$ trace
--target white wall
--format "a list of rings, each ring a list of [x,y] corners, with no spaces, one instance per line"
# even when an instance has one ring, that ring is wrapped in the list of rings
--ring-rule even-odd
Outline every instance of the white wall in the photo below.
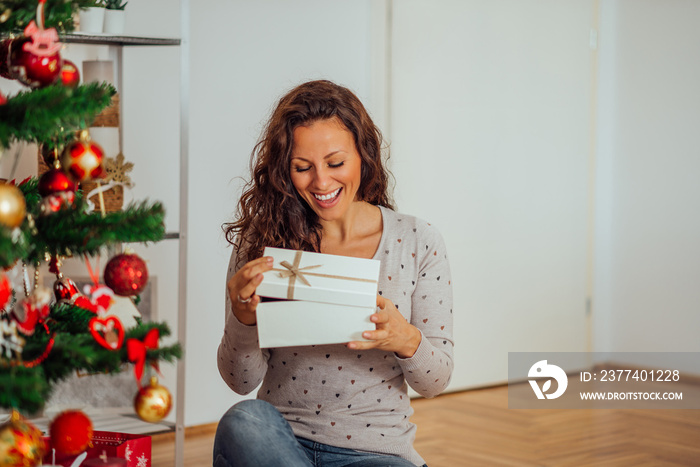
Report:
[[[397,199],[400,210],[424,218],[438,227],[446,241],[453,276],[455,335],[455,370],[450,388],[457,389],[507,381],[508,351],[586,351],[587,341],[585,308],[587,288],[589,166],[592,105],[592,52],[588,44],[593,10],[591,1],[412,1],[394,1],[393,15],[392,110],[392,166],[397,182]]]
[[[700,29],[696,26],[700,13],[700,3],[687,0],[660,1],[602,1],[600,43],[600,86],[598,168],[597,181],[595,320],[594,333],[595,349],[601,351],[700,351],[700,215],[700,73]]]

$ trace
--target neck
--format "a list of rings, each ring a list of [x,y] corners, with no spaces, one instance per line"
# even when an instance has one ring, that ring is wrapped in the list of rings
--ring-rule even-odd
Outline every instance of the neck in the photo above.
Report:
[[[368,219],[367,212],[371,205],[363,201],[354,201],[343,218],[331,221],[321,221],[321,225],[323,230],[322,235],[324,239],[342,243],[349,242],[357,237],[362,235],[367,228],[365,224]]]

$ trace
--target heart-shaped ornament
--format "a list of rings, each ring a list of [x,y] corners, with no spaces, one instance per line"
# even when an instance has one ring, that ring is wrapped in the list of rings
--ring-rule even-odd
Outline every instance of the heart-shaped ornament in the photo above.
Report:
[[[124,339],[124,331],[123,326],[120,320],[113,316],[108,316],[104,318],[96,317],[91,319],[89,323],[89,328],[92,335],[96,342],[107,349],[116,350],[120,349],[122,347]]]

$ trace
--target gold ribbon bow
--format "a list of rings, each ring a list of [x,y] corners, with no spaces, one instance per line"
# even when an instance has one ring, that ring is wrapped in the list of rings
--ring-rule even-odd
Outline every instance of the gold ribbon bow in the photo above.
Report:
[[[298,278],[301,282],[310,287],[311,285],[304,275],[303,271],[320,267],[322,265],[316,265],[299,268],[302,255],[302,251],[297,251],[295,254],[294,263],[292,264],[286,261],[279,262],[281,265],[287,269],[279,272],[279,276],[283,278],[288,277],[290,278],[287,295],[288,299],[293,300],[295,280]]]
[[[279,277],[285,278],[290,277],[287,293],[287,299],[291,300],[294,299],[294,294],[295,282],[297,278],[307,286],[312,287],[306,276],[313,276],[337,279],[372,283],[376,283],[377,281],[369,279],[351,277],[327,274],[310,272],[308,270],[317,268],[323,265],[314,265],[301,268],[299,266],[303,252],[296,250],[293,265],[286,261],[281,261],[280,265],[287,269],[272,269],[279,272]]]

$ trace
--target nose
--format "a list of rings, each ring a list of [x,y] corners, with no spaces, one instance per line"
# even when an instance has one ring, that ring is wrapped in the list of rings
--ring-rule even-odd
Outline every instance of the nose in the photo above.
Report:
[[[331,186],[332,182],[331,176],[329,171],[325,167],[315,168],[314,175],[314,186],[317,190],[322,191],[326,191]]]

